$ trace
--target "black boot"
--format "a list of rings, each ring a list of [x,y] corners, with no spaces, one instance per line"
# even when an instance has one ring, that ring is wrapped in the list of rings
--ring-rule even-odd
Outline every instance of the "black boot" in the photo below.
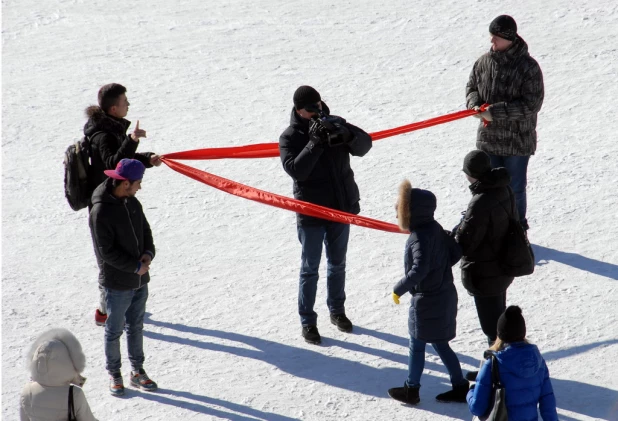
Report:
[[[466,380],[466,383],[455,387],[451,390],[447,392],[440,394],[436,396],[436,400],[443,402],[452,402],[467,403],[466,398],[469,388],[469,384]]]
[[[353,328],[352,322],[346,317],[345,313],[338,314],[331,314],[330,319],[331,323],[337,326],[338,330],[347,333],[352,332]]]
[[[406,382],[403,387],[393,388],[389,389],[388,393],[390,397],[398,401],[408,404],[414,405],[420,402],[419,391],[420,387],[408,387]]]
[[[303,326],[302,329],[302,335],[306,342],[312,344],[319,345],[321,342],[321,337],[317,328],[317,326],[313,325],[309,325],[307,326]]]

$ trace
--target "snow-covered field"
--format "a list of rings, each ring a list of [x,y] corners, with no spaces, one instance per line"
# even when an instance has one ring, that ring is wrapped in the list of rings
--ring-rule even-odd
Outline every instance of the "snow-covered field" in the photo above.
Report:
[[[78,336],[88,357],[85,392],[99,420],[414,420],[471,419],[466,404],[437,404],[434,395],[449,388],[446,370],[429,347],[419,406],[405,407],[387,397],[386,389],[403,384],[407,367],[407,301],[395,307],[389,293],[403,272],[403,248],[407,236],[353,227],[348,254],[347,313],[356,326],[353,334],[343,334],[328,322],[323,279],[316,300],[323,346],[310,346],[301,339],[296,303],[300,250],[292,213],[233,197],[185,177],[164,166],[147,171],[139,197],[152,226],[158,253],[153,263],[145,331],[146,369],[161,388],[154,394],[130,390],[122,400],[109,395],[104,365],[103,329],[94,325],[97,269],[84,211],[72,212],[63,196],[63,150],[81,135],[85,106],[95,103],[99,86],[114,81],[127,85],[131,119],[149,132],[139,150],[165,153],[199,148],[275,142],[288,123],[295,87],[307,83],[317,88],[332,111],[371,133],[463,109],[465,83],[475,59],[489,48],[487,28],[497,14],[511,14],[544,72],[546,96],[539,118],[539,148],[529,167],[529,234],[539,261],[535,274],[515,281],[508,293],[508,302],[523,307],[530,340],[539,346],[549,365],[561,420],[618,419],[618,199],[617,192],[618,6],[614,0],[550,1],[329,1],[295,2],[275,0],[232,1],[2,0],[2,418],[17,420],[20,390],[28,379],[24,360],[29,345],[39,333],[51,327],[66,327]],[[461,169],[462,157],[474,147],[476,119],[467,119],[379,141],[366,157],[352,161],[362,195],[362,215],[395,222],[393,206],[399,182],[407,176],[414,186],[430,189],[438,196],[437,218],[446,228],[456,224],[470,197]],[[275,159],[199,161],[185,163],[258,188],[291,196],[292,182]],[[459,295],[458,336],[452,343],[466,371],[478,365],[485,345],[472,300],[465,292],[455,271]]]

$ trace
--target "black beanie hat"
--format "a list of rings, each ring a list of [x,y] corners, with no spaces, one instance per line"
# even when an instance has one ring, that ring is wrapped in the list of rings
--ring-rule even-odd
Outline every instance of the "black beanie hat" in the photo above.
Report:
[[[304,85],[297,88],[293,96],[294,107],[298,110],[300,110],[304,108],[308,105],[316,104],[321,101],[320,94],[311,86]]]
[[[484,152],[479,150],[475,150],[470,152],[466,155],[464,159],[463,170],[467,175],[476,179],[480,179],[483,175],[491,170],[490,157]]]
[[[499,318],[497,326],[497,333],[499,338],[503,341],[507,343],[519,342],[524,340],[526,335],[526,327],[521,308],[517,306],[509,306]]]
[[[505,15],[500,15],[494,19],[491,23],[489,27],[489,32],[494,35],[498,36],[502,38],[510,41],[514,41],[517,37],[517,25],[515,21],[511,16]]]

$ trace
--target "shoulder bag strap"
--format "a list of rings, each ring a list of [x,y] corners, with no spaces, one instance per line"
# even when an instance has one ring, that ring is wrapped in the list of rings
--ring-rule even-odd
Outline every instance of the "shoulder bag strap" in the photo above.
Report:
[[[73,394],[73,385],[70,385],[69,389],[68,402],[68,420],[71,421],[75,421],[76,419],[74,407]]]

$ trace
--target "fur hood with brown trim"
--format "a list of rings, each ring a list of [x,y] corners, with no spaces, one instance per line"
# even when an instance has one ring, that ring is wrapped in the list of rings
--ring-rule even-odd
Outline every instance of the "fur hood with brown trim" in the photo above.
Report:
[[[406,179],[400,184],[397,205],[397,216],[400,229],[405,230],[411,230],[421,225],[434,220],[434,214],[437,204],[436,196],[430,191],[416,188],[412,188],[410,181]]]
[[[122,136],[124,137],[131,123],[130,121],[123,118],[116,118],[106,114],[98,105],[92,105],[85,108],[85,113],[88,120],[84,127],[84,133],[87,137],[97,132],[104,132]]]

